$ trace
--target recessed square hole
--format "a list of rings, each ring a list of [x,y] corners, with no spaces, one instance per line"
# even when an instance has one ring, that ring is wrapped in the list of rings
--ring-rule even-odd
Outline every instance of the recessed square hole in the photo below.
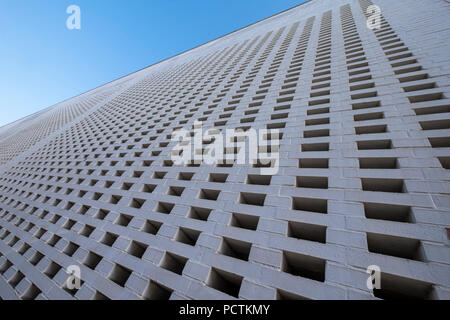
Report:
[[[122,196],[112,195],[110,199],[109,203],[114,204],[116,204],[120,201],[122,197],[120,197]]]
[[[126,182],[122,184],[121,189],[122,190],[130,190],[133,185],[132,183],[126,183]]]
[[[143,199],[133,198],[130,203],[129,206],[133,208],[139,209],[145,204],[146,200]]]
[[[298,197],[293,197],[292,204],[292,206],[293,210],[297,210],[313,212],[321,213],[326,214],[327,212],[328,205],[327,204],[327,200],[321,199],[304,198]]]
[[[355,127],[355,133],[359,135],[364,134],[370,134],[383,133],[387,132],[387,125],[375,125],[371,126],[367,126]]]
[[[444,169],[450,169],[450,157],[438,157],[438,161],[439,160],[441,164]]]
[[[114,282],[120,286],[125,288],[125,285],[128,279],[131,275],[132,271],[120,265],[116,264],[108,277],[108,279]]]
[[[259,217],[257,216],[250,215],[237,213],[233,213],[232,216],[230,223],[230,226],[251,230],[256,230],[259,222]]]
[[[168,195],[176,196],[180,197],[185,189],[186,188],[182,187],[171,186],[168,191]]]
[[[15,289],[20,282],[25,278],[25,276],[22,272],[18,271],[14,274],[14,275],[8,282],[8,283],[11,287]]]
[[[433,138],[430,138],[428,139],[433,149],[434,148],[449,148],[450,146],[450,137],[437,137]]]
[[[329,159],[327,158],[306,158],[302,159],[299,159],[299,168],[329,168]]]
[[[234,274],[221,270],[214,268],[212,268],[209,275],[207,283],[208,286],[222,292],[234,297],[237,298],[239,297],[239,293],[243,278],[241,276]]]
[[[311,143],[307,144],[302,144],[301,147],[301,151],[304,152],[320,152],[329,151],[329,143]]]
[[[86,225],[80,230],[79,234],[83,236],[88,237],[92,234],[95,229],[94,227],[89,225]]]
[[[133,216],[128,215],[124,214],[120,214],[118,218],[116,219],[115,224],[126,227],[127,226],[128,226],[133,218]]]
[[[383,119],[384,117],[384,113],[382,112],[375,112],[371,113],[367,113],[354,115],[354,121],[363,121],[372,120]]]
[[[211,173],[209,176],[209,182],[225,183],[228,177],[228,174]]]
[[[191,207],[188,217],[192,219],[207,221],[208,218],[212,210],[212,209],[196,207]]]
[[[146,220],[141,230],[141,231],[154,235],[156,235],[162,225],[162,223],[155,221],[150,220]]]
[[[63,253],[70,257],[72,257],[74,253],[78,250],[79,246],[76,244],[72,242],[69,242],[63,251]]]
[[[128,253],[140,259],[142,258],[144,254],[148,247],[148,245],[136,241],[132,241],[129,246],[127,250]]]
[[[297,222],[289,221],[288,226],[288,237],[296,238],[297,239],[313,241],[322,243],[326,243],[326,231],[327,227],[326,226],[310,224]]]
[[[110,300],[109,298],[100,292],[98,291],[97,290],[92,298],[92,300]]]
[[[325,260],[318,258],[292,252],[284,251],[283,254],[283,259],[281,269],[284,272],[290,273],[290,274],[322,282],[326,281],[325,280]]]
[[[188,260],[188,259],[172,253],[166,252],[161,262],[160,267],[173,272],[177,274],[181,275],[184,268]]]
[[[100,242],[105,245],[112,247],[112,246],[115,242],[119,236],[115,234],[108,232],[107,231],[103,237]]]
[[[45,268],[44,274],[48,276],[51,279],[53,279],[56,275],[62,268],[60,265],[52,261],[46,269]]]
[[[193,172],[180,172],[178,176],[178,179],[181,180],[188,181],[192,180],[192,178],[194,174]]]
[[[369,252],[377,253],[401,258],[419,261],[424,261],[424,258],[422,250],[420,241],[416,239],[413,239],[388,235],[371,233],[367,233],[367,240]]]
[[[156,187],[158,185],[150,184],[144,184],[144,185],[141,190],[141,192],[150,193],[152,193]]]
[[[201,189],[200,191],[199,198],[202,199],[212,200],[214,201],[218,199],[220,192],[219,190]]]
[[[104,220],[106,217],[110,212],[110,211],[102,209],[99,209],[95,216],[93,217],[100,220]]]
[[[168,172],[154,172],[153,178],[156,179],[163,179],[167,173]]]
[[[328,177],[314,177],[304,176],[302,177],[297,177],[296,180],[296,187],[307,188],[329,189],[328,188]]]
[[[362,187],[364,191],[387,192],[401,193],[405,192],[403,180],[399,179],[388,179],[368,178],[361,178],[362,183]]]
[[[366,141],[359,141],[355,142],[357,143],[358,150],[371,150],[386,149],[390,149],[392,148],[392,144],[391,140],[368,140]]]
[[[95,270],[95,269],[102,259],[102,257],[93,252],[89,252],[85,259],[84,258],[83,264],[89,268],[93,270]]]
[[[21,299],[26,300],[35,300],[42,292],[36,285],[32,284],[29,287],[21,297]]]
[[[241,192],[240,194],[239,203],[243,204],[259,206],[264,206],[265,198],[266,198],[266,194],[262,194],[252,193],[244,192],[246,193]]]
[[[160,213],[166,214],[170,214],[173,209],[175,205],[171,203],[162,202],[158,202],[158,203],[155,210]]]
[[[143,294],[143,298],[146,300],[169,300],[173,290],[161,285],[158,283],[154,281],[150,281],[149,284],[145,290]]]
[[[364,203],[364,207],[365,213],[366,218],[372,219],[392,221],[401,222],[409,222],[409,223],[413,222],[411,214],[411,208],[407,206],[403,206],[387,204],[381,203],[382,204],[376,203]]]
[[[306,138],[324,137],[329,136],[330,134],[330,130],[328,129],[322,129],[318,130],[309,130],[303,131],[303,137]]]
[[[382,272],[380,276],[380,289],[374,289],[373,293],[375,297],[386,300],[424,300],[433,299],[433,287],[431,284],[417,280],[402,277],[385,273]]]
[[[279,300],[310,300],[302,296],[295,294],[282,290],[278,289],[276,295],[276,299]]]
[[[192,246],[196,246],[195,245],[199,237],[201,232],[200,231],[186,228],[180,227],[175,237],[175,241],[187,244]]]
[[[247,176],[247,184],[260,185],[270,185],[271,180],[272,176],[268,175],[252,175],[252,174]]]
[[[249,256],[251,247],[251,243],[224,237],[222,240],[222,242],[218,252],[221,254],[242,260],[247,261]]]
[[[359,162],[361,170],[362,169],[394,169],[398,168],[398,163],[397,158],[382,158],[379,157],[375,158],[359,158]]]

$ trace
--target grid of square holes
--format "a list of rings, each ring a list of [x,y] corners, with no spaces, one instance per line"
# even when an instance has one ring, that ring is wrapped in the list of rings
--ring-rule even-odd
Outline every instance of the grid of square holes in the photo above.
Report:
[[[120,81],[112,86],[107,86],[85,94],[69,101],[56,105],[49,110],[45,110],[0,129],[0,166],[5,164],[12,159],[32,147],[37,143],[42,140],[85,113],[109,97],[116,91],[121,89],[128,80],[124,81]]]
[[[417,268],[429,263],[423,241],[439,243],[435,237],[420,236],[427,227],[415,220],[415,199],[405,180],[408,156],[401,152],[388,132],[399,130],[384,107],[385,98],[379,93],[355,18],[361,19],[370,1],[360,0],[360,7],[340,1],[340,5],[304,20],[281,24],[272,30],[264,28],[247,39],[237,36],[225,46],[217,45],[201,54],[197,51],[182,62],[171,62],[154,72],[149,68],[147,76],[30,153],[18,158],[0,177],[0,281],[6,282],[9,292],[0,292],[2,298],[14,296],[24,299],[163,299],[176,298],[215,299],[236,298],[301,299],[344,298],[347,290],[359,290],[365,294],[365,260],[421,263]],[[205,129],[280,129],[280,171],[274,176],[260,175],[260,163],[244,165],[229,162],[212,165],[192,163],[177,167],[170,157],[176,142],[170,140],[173,130],[186,128],[193,132],[196,119],[202,121]],[[439,102],[444,96],[417,62],[383,17],[383,30],[374,32],[417,116],[448,113],[448,107]],[[405,297],[434,298],[434,283],[390,271],[383,276],[385,289],[368,293],[379,298]],[[334,70],[345,65],[345,110],[336,100]],[[82,274],[80,290],[70,290],[65,282],[69,265],[80,265]],[[417,120],[423,131],[448,129],[448,121],[427,118]],[[364,279],[358,288],[333,278],[338,268]],[[448,136],[438,136],[429,137],[432,148],[448,148]],[[348,244],[344,234],[365,239],[362,248]],[[346,142],[357,172],[343,162]],[[352,134],[336,125],[345,118],[354,124]],[[382,231],[382,226],[403,229],[407,237]],[[444,169],[448,169],[447,149],[436,156]],[[353,262],[346,262],[345,253],[355,257]],[[225,152],[237,153],[238,146]],[[424,106],[430,100],[437,105]]]

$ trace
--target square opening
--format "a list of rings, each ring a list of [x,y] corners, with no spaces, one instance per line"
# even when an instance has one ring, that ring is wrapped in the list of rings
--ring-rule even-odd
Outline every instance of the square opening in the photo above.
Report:
[[[184,187],[179,187],[171,186],[173,187],[169,187],[168,194],[169,195],[176,196],[180,197],[185,189]]]
[[[329,189],[328,188],[328,177],[313,177],[305,176],[303,177],[297,177],[296,180],[296,187],[307,188]]]
[[[233,213],[231,219],[230,226],[246,229],[251,230],[256,230],[259,222],[259,217],[257,216],[250,215],[237,213]]]
[[[174,254],[167,252],[166,252],[161,262],[160,267],[180,275],[182,275],[182,272],[188,260],[187,258]]]
[[[95,269],[102,259],[102,257],[93,252],[89,252],[85,259],[84,258],[83,264],[89,268],[93,270],[95,270]]]
[[[366,134],[387,133],[387,125],[374,125],[372,126],[367,126],[355,127],[355,132],[357,135]]]
[[[92,300],[110,300],[109,298],[100,292],[98,291],[97,290],[92,298]]]
[[[423,253],[422,252],[420,240],[380,234],[367,233],[367,240],[369,252],[392,256],[407,259],[419,261],[424,261]]]
[[[148,247],[148,245],[136,241],[132,241],[129,246],[127,250],[128,253],[140,259],[142,258]]]
[[[102,209],[99,209],[97,213],[95,214],[94,218],[101,220],[104,220],[106,217],[110,212],[110,211]],[[73,221],[74,223],[75,225],[75,221]]]
[[[101,240],[101,243],[108,246],[112,247],[112,246],[115,242],[119,236],[115,234],[108,232],[107,231]]]
[[[255,175],[251,174],[247,176],[247,184],[258,185],[270,185],[271,180],[272,176],[268,175]]]
[[[191,229],[185,228],[180,227],[175,237],[175,240],[179,242],[184,243],[188,245],[195,246],[201,232],[200,231]]]
[[[284,272],[289,273],[293,275],[318,281],[323,282],[325,281],[325,260],[318,258],[310,256],[303,255],[298,253],[283,251],[283,258],[281,270]]]
[[[321,213],[326,214],[327,212],[327,206],[328,208],[327,200],[321,199],[303,198],[297,197],[293,197],[292,204],[292,206],[293,210],[297,210],[313,212]]]
[[[110,199],[109,203],[114,204],[116,204],[120,201],[122,197],[120,197],[122,196],[112,195]]]
[[[178,179],[181,180],[188,181],[192,180],[192,178],[194,174],[193,172],[180,172],[178,176]]]
[[[367,178],[361,178],[362,184],[362,189],[365,191],[384,192],[388,192],[401,193],[405,192],[403,180],[399,179],[389,179]]]
[[[326,231],[327,227],[326,226],[310,224],[290,221],[288,224],[288,237],[296,238],[297,239],[313,241],[322,243],[326,243]]]
[[[162,225],[162,223],[155,221],[150,220],[146,220],[141,230],[141,231],[154,235],[156,235]]]
[[[293,293],[278,289],[276,293],[276,300],[311,300],[309,299],[304,297]]]
[[[18,271],[14,274],[14,275],[8,282],[8,283],[11,287],[15,289],[20,282],[25,278],[25,276],[22,272]]]
[[[157,212],[165,214],[170,214],[175,205],[171,203],[162,202],[158,202],[157,206],[156,207],[156,212]]]
[[[209,176],[209,182],[224,183],[225,183],[229,175],[227,174],[211,173]]]
[[[299,168],[329,168],[329,159],[327,158],[306,158],[302,159],[299,159]]]
[[[124,214],[120,214],[118,218],[116,219],[115,224],[126,227],[127,226],[128,226],[133,218],[132,216]]]
[[[438,157],[438,161],[439,160],[441,164],[444,169],[450,169],[450,157]]]
[[[112,271],[108,277],[108,279],[114,282],[120,286],[124,288],[127,281],[131,275],[132,271],[120,265],[116,264],[115,265]]]
[[[386,149],[390,149],[392,148],[392,144],[391,140],[368,140],[366,141],[359,141],[355,142],[357,143],[358,150],[371,150]]]
[[[361,169],[397,169],[398,167],[398,163],[397,158],[359,158],[359,164]]]
[[[158,185],[150,184],[144,184],[144,185],[141,190],[141,192],[148,193],[152,193],[156,187]]]
[[[203,208],[197,207],[191,207],[189,213],[188,217],[192,219],[207,221],[208,218],[212,210],[212,209]]]
[[[53,279],[56,275],[62,268],[60,265],[52,261],[46,269],[45,268],[44,274],[48,276],[51,279]]]
[[[233,239],[224,237],[218,252],[221,254],[242,260],[247,261],[249,256],[251,247],[251,243],[245,242],[238,240]]]
[[[433,299],[433,288],[431,284],[417,280],[402,277],[385,273],[381,273],[380,278],[380,289],[374,289],[373,293],[375,297],[386,300],[424,300]]]
[[[133,198],[130,203],[129,206],[133,208],[139,209],[144,205],[146,201],[143,199]]]
[[[32,284],[29,287],[21,297],[21,299],[26,300],[35,300],[42,292],[36,285]]]
[[[200,192],[199,198],[201,199],[212,200],[214,201],[218,199],[220,192],[219,190],[213,190],[205,189],[201,189]]]
[[[244,277],[224,271],[214,268],[212,268],[208,278],[207,285],[210,287],[227,294],[236,298],[238,298],[241,285],[243,278]]]
[[[69,243],[65,248],[63,251],[63,253],[70,257],[72,257],[77,250],[78,250],[79,246],[76,244],[72,242],[69,242]]]
[[[320,152],[329,151],[329,143],[311,143],[307,144],[302,144],[301,147],[301,151],[304,152]]]
[[[89,225],[85,225],[81,230],[79,233],[79,234],[83,236],[88,237],[92,234],[95,229],[94,227]]]
[[[239,203],[244,204],[258,206],[264,206],[265,198],[266,198],[266,194],[248,193],[240,193],[240,196]]]
[[[169,289],[170,288],[165,287],[154,281],[150,281],[149,284],[145,290],[143,294],[143,298],[146,300],[169,300],[173,290]]]
[[[365,213],[366,218],[372,219],[392,221],[399,222],[407,222],[411,223],[413,220],[411,214],[411,208],[407,206],[402,206],[386,204],[372,203],[364,203],[364,207]]]

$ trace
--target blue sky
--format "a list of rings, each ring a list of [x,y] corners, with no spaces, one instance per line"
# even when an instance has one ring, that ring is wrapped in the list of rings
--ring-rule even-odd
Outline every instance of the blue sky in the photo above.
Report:
[[[304,2],[304,0],[229,0],[225,1],[211,0],[65,0],[0,0],[0,126],[4,125],[54,104],[196,46],[264,18]],[[81,8],[81,30],[70,30],[66,28],[66,21],[69,16],[66,12],[67,6],[75,4]]]

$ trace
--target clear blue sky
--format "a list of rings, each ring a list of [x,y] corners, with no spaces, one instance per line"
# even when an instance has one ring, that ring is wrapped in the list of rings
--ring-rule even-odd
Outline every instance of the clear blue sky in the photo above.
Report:
[[[0,126],[4,125],[54,104],[201,44],[254,22],[306,1],[304,0],[128,0],[0,0]],[[67,30],[66,21],[69,16],[66,12],[67,7],[74,4],[81,8],[81,30]]]

